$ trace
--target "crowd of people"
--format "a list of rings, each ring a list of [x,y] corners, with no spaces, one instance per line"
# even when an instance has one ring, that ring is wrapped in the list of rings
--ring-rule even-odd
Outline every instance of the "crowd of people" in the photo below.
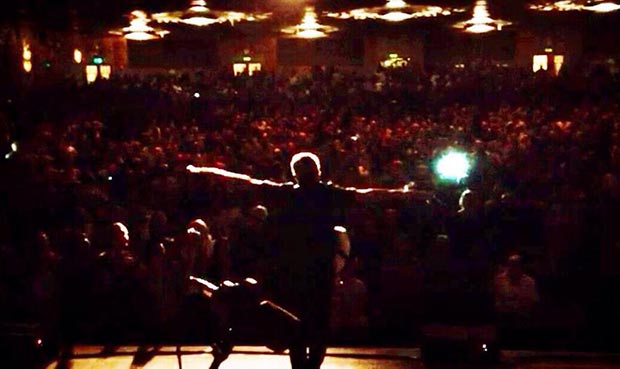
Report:
[[[211,166],[282,182],[290,181],[289,160],[298,151],[312,151],[322,159],[323,178],[345,187],[411,188],[409,196],[358,203],[348,210],[346,226],[351,237],[352,259],[338,280],[334,302],[334,329],[360,336],[372,331],[388,339],[408,336],[421,321],[482,319],[511,312],[500,298],[510,295],[510,279],[502,267],[516,251],[537,283],[536,302],[548,316],[567,316],[557,326],[570,326],[580,321],[608,335],[619,321],[617,299],[611,291],[618,286],[619,234],[615,228],[620,197],[620,79],[601,67],[564,69],[556,76],[481,62],[464,69],[430,68],[423,73],[406,69],[380,70],[372,76],[319,67],[290,74],[261,73],[234,77],[229,72],[143,75],[119,74],[88,86],[74,81],[26,89],[4,102],[1,131],[5,150],[0,219],[0,296],[13,302],[3,306],[3,315],[35,319],[85,337],[111,340],[122,335],[171,337],[177,327],[176,337],[200,334],[200,324],[177,324],[178,319],[194,319],[186,297],[196,290],[187,277],[196,274],[216,281],[262,274],[269,270],[269,222],[274,204],[261,202],[252,191],[239,191],[235,182],[191,175],[186,165]],[[469,177],[455,185],[441,182],[433,171],[433,160],[446,148],[463,149],[475,163]]]

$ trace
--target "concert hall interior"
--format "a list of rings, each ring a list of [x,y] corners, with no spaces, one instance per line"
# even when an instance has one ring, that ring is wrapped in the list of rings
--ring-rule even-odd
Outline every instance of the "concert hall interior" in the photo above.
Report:
[[[610,368],[620,364],[620,126],[620,0],[17,0],[0,3],[0,367],[9,369],[124,368],[450,368]]]

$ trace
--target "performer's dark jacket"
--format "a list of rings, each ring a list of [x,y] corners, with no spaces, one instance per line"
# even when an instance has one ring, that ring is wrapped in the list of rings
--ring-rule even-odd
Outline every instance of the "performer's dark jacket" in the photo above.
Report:
[[[273,237],[272,259],[275,263],[272,282],[277,301],[302,319],[302,334],[307,340],[323,339],[329,326],[330,301],[333,282],[333,259],[335,254],[336,240],[335,225],[345,225],[345,212],[353,203],[355,193],[323,183],[318,183],[311,186],[287,186],[270,190],[269,197],[276,196],[278,204],[274,211],[271,226]]]

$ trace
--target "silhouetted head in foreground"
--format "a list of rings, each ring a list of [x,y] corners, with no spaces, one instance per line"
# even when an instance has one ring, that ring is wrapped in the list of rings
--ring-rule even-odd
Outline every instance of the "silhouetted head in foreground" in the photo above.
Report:
[[[507,266],[507,270],[509,278],[516,281],[520,280],[524,272],[523,270],[522,259],[521,255],[517,253],[511,253],[508,258]]]
[[[297,183],[300,187],[304,187],[316,184],[320,182],[321,172],[321,167],[319,158],[315,154],[308,152],[302,152],[294,155],[291,160],[290,165],[291,171]]]

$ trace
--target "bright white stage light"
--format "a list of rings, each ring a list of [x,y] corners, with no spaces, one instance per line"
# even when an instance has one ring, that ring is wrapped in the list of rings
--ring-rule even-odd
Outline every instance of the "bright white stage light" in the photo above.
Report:
[[[471,168],[471,163],[466,153],[450,150],[440,156],[435,165],[435,170],[440,179],[457,183],[468,176]]]

